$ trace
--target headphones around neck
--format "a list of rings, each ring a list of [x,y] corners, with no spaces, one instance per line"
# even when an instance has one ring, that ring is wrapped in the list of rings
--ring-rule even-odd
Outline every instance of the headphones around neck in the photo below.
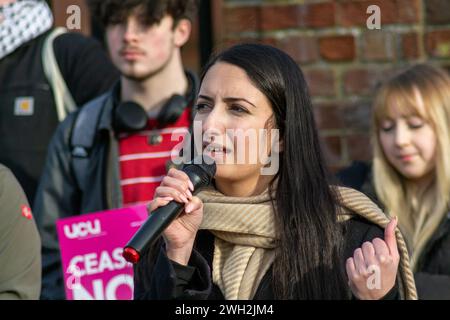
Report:
[[[131,101],[124,101],[117,105],[114,112],[113,126],[115,133],[129,132],[131,133],[141,131],[145,128],[148,122],[148,116],[144,108],[138,103]],[[164,105],[159,112],[157,118],[158,127],[164,127],[176,122],[189,104],[193,102],[198,90],[198,80],[192,72],[186,71],[185,73],[189,84],[187,94],[183,96],[175,93]]]

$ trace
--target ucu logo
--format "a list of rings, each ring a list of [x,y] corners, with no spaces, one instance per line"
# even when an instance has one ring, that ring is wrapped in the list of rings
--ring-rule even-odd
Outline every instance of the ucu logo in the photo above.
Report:
[[[97,218],[93,221],[89,221],[76,223],[71,225],[72,226],[66,225],[64,227],[64,233],[67,238],[72,239],[81,237],[85,237],[89,235],[99,235],[101,232],[101,227],[100,222]]]

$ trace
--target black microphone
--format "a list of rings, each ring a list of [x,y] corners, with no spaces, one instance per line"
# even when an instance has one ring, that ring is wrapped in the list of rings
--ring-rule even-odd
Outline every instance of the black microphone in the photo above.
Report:
[[[174,200],[166,205],[158,208],[151,213],[149,217],[145,222],[138,230],[126,245],[123,252],[123,257],[129,262],[136,264],[140,260],[141,254],[147,247],[153,243],[170,224],[182,211],[184,207],[185,203],[179,203]],[[213,159],[206,156],[200,156],[184,166],[182,171],[186,173],[194,186],[193,194],[196,194],[202,188],[209,186],[216,172],[216,165]]]

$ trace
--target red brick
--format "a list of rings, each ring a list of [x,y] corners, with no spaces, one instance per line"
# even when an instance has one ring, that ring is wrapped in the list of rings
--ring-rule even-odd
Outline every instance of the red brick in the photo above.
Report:
[[[302,26],[301,22],[302,10],[302,6],[296,5],[268,5],[264,6],[261,6],[261,15],[260,26],[262,31],[295,28]]]
[[[426,20],[427,24],[439,25],[440,24],[450,24],[450,1],[446,0],[428,0],[424,2],[426,9]]]
[[[236,33],[248,31],[253,31],[258,30],[259,26],[259,7],[255,6],[244,6],[242,7],[231,7],[225,8],[224,12],[224,16],[225,34]]]
[[[334,72],[329,69],[309,69],[304,72],[305,76],[310,92],[311,96],[335,96],[335,85]]]
[[[371,116],[371,102],[367,101],[359,101],[346,105],[342,107],[342,117],[345,127],[354,131],[359,132],[367,132],[370,130]]]
[[[335,25],[335,4],[331,2],[329,3],[317,3],[305,5],[265,5],[261,6],[261,30],[267,31],[268,30],[276,30],[303,27],[310,27],[314,28],[327,27]]]
[[[353,36],[349,35],[343,36],[329,36],[320,38],[319,42],[320,50],[320,55],[325,59],[331,61],[346,61],[353,60],[356,54],[355,41]]]
[[[435,58],[446,58],[450,57],[450,30],[440,30],[438,31],[431,31],[426,34],[426,49],[429,55]]]
[[[267,37],[261,39],[259,38],[242,37],[238,37],[236,38],[227,38],[221,45],[220,43],[215,45],[215,49],[219,51],[232,46],[243,43],[258,43],[265,44],[277,47],[277,40],[273,38]]]
[[[382,32],[378,30],[372,30],[365,33],[362,38],[363,42],[363,56],[365,60],[370,61],[390,61],[395,60],[397,55],[396,50],[395,38],[395,34],[390,32]]]
[[[371,5],[377,5],[380,7],[381,15],[381,24],[386,23],[387,24],[396,22],[396,14],[395,12],[396,8],[394,0],[383,0],[385,1],[377,0],[366,0],[364,1],[351,1],[340,3],[339,15],[339,21],[340,25],[345,26],[365,26],[368,18],[370,17],[370,14],[367,14],[367,8]]]
[[[303,6],[302,17],[303,25],[307,27],[317,28],[324,27],[334,26],[336,22],[335,12],[336,8],[336,4],[331,2],[329,3],[319,3],[307,5]]]
[[[374,91],[377,84],[378,84],[383,73],[378,71],[369,69],[358,68],[346,71],[343,76],[344,89],[344,93],[348,94],[363,95],[363,96],[372,95]]]
[[[343,26],[365,26],[367,21],[370,16],[367,12],[367,8],[371,5],[375,5],[380,6],[381,24],[406,23],[414,23],[419,22],[420,16],[420,5],[419,0],[356,0],[351,1],[340,1],[338,10],[338,23]]]
[[[348,153],[350,160],[370,161],[372,157],[372,149],[369,135],[364,135],[351,135],[345,138],[347,143]]]
[[[317,126],[319,130],[340,129],[344,129],[344,123],[342,111],[340,107],[336,104],[316,104],[314,107],[314,115]]]
[[[264,37],[260,39],[258,39],[258,43],[264,44],[266,45],[270,45],[276,47],[278,43],[278,41],[274,38],[268,37]]]
[[[419,23],[420,21],[420,12],[421,8],[420,4],[420,0],[397,0],[396,7],[397,7],[396,12],[398,16],[397,21],[397,22],[402,23]]]
[[[296,36],[291,37],[285,37],[278,42],[278,47],[288,53],[296,62],[301,64],[305,63],[309,63],[318,60],[319,56],[318,44],[316,38],[317,37]]]
[[[326,163],[330,165],[334,165],[339,164],[341,160],[342,150],[342,145],[341,138],[337,136],[324,137],[322,136],[321,135],[320,140],[322,149]]]
[[[403,56],[406,59],[415,59],[419,58],[420,54],[419,49],[419,35],[416,33],[410,33],[402,35],[401,40],[402,44]]]

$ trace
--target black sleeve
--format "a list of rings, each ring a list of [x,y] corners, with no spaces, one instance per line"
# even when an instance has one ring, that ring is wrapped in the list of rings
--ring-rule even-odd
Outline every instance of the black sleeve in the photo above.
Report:
[[[176,276],[175,279],[175,296],[177,297],[182,295],[187,287],[188,287],[192,280],[196,271],[195,267],[189,265],[185,266],[178,263],[174,261],[171,261]]]
[[[143,284],[135,277],[134,299],[139,300],[145,300],[192,299],[200,300],[205,299],[210,295],[212,289],[212,285],[210,269],[205,259],[194,249],[191,256],[188,266],[182,266],[170,260],[167,256],[164,246],[161,246],[153,270],[149,288],[144,288]]]
[[[28,205],[27,199],[20,185],[13,175],[10,170],[0,165],[0,300],[25,299],[38,299],[41,287],[41,263],[40,240],[37,228]]]
[[[58,127],[50,143],[47,155],[46,162],[37,192],[33,209],[35,216],[37,225],[42,239],[42,286],[41,299],[65,299],[63,280],[63,275],[57,234],[56,229],[56,220],[60,218],[69,216],[79,212],[79,193],[72,172],[70,164],[70,152],[69,139],[70,129],[77,113],[73,113],[68,116]]]
[[[450,276],[446,275],[441,275],[422,272],[415,273],[415,278],[418,295],[420,300],[450,300]]]
[[[115,82],[119,79],[120,75],[118,71],[112,63],[107,53],[98,41],[94,39],[78,33],[66,33],[57,37],[54,42],[54,49],[57,62],[67,86],[73,97],[77,105],[81,106],[110,89]]]
[[[376,238],[384,239],[384,230],[380,227],[362,219],[356,218],[357,219],[352,219],[346,222],[345,229],[346,227],[345,241],[346,245],[344,253],[344,262],[349,258],[353,256],[354,251],[363,245],[364,242],[373,240]],[[398,280],[397,280],[394,286],[381,300],[399,300],[400,298]],[[352,299],[355,299],[354,295]]]

